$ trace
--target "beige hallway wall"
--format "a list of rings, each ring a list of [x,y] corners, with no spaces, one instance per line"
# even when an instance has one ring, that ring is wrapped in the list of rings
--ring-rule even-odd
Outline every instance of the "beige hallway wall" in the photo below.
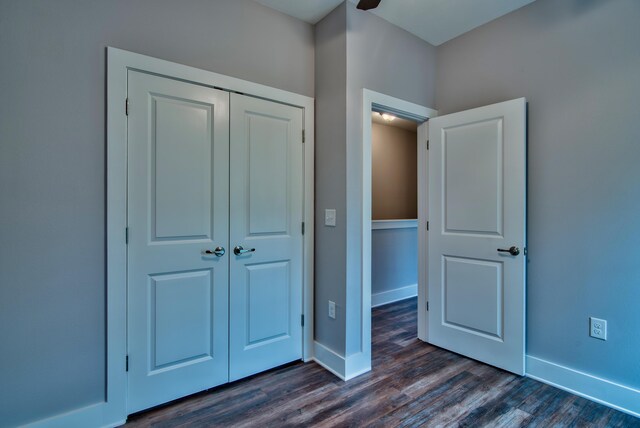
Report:
[[[372,123],[372,220],[402,219],[417,219],[417,133],[393,126]]]

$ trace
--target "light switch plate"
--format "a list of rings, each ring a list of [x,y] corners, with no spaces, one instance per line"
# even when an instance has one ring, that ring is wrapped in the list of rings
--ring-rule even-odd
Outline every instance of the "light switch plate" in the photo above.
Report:
[[[336,306],[335,302],[331,301],[328,301],[328,316],[333,319],[337,318],[336,317]]]
[[[336,210],[334,209],[325,209],[325,225],[328,226],[336,226]]]

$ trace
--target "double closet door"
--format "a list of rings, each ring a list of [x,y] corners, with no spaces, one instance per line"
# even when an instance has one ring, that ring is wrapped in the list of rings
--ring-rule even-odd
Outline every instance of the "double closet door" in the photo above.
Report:
[[[302,358],[302,266],[303,172],[302,109],[142,72],[129,71],[128,82],[128,410],[132,413]]]

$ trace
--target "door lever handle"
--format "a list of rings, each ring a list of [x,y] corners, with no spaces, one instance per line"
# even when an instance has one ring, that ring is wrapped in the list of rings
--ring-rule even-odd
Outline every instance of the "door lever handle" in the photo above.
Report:
[[[508,249],[502,249],[498,248],[497,251],[500,252],[508,252],[510,255],[515,256],[519,255],[520,253],[520,252],[519,248],[515,246],[512,246]]]
[[[245,249],[241,246],[236,246],[233,251],[235,255],[240,255],[252,252],[255,252],[255,248],[247,249]]]
[[[204,250],[202,253],[205,255],[214,255],[218,257],[222,257],[225,253],[225,249],[222,247],[218,246],[213,250]]]

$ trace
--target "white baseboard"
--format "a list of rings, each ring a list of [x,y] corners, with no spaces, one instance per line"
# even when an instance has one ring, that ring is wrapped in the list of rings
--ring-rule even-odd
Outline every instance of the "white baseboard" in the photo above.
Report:
[[[108,428],[122,426],[126,421],[126,416],[123,409],[114,411],[113,406],[110,406],[106,403],[98,403],[81,408],[23,425],[23,428],[74,428],[99,427]]]
[[[371,365],[370,356],[367,358],[365,354],[361,352],[350,356],[346,358],[338,354],[334,351],[319,343],[314,341],[314,358],[315,362],[338,377],[343,381],[347,381],[371,370]]]
[[[314,342],[314,355],[313,359],[320,365],[341,379],[346,381],[345,374],[345,358],[334,351],[315,341]]]
[[[375,307],[391,303],[409,298],[416,297],[418,293],[417,292],[418,284],[413,284],[411,285],[383,292],[376,293],[371,296],[372,307]]]
[[[349,380],[368,372],[371,371],[371,354],[368,355],[364,352],[360,352],[355,354],[351,355],[346,358],[346,371],[345,380]]]
[[[539,381],[626,413],[636,417],[640,417],[640,390],[632,388],[604,379],[541,359],[531,356],[526,356],[526,376]]]

